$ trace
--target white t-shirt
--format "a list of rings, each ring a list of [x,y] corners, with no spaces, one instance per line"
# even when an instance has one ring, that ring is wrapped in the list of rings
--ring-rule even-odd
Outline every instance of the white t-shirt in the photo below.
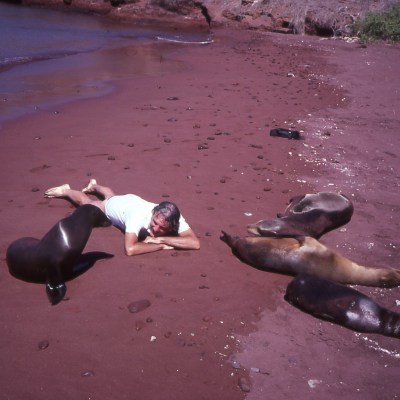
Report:
[[[149,202],[136,195],[130,194],[116,196],[110,198],[105,201],[105,213],[112,223],[115,226],[127,233],[134,233],[139,237],[139,232],[142,228],[149,229],[151,220],[153,214],[152,211],[157,204],[155,203]],[[190,228],[181,214],[179,222],[179,228],[178,233],[182,233]]]

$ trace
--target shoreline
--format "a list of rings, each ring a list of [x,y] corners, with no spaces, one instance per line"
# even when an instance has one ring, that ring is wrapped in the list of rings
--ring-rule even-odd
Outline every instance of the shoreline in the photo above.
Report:
[[[191,31],[180,32],[164,29],[158,26],[146,27],[113,21],[107,18],[81,14],[71,15],[56,9],[46,10],[25,7],[19,19],[20,6],[2,4],[0,9],[4,14],[1,19],[5,33],[0,42],[4,47],[0,60],[0,86],[2,86],[2,112],[0,116],[0,123],[28,113],[33,113],[52,104],[59,106],[72,100],[101,95],[112,90],[112,81],[136,75],[157,74],[181,69],[178,62],[168,59],[168,52],[174,47],[174,43],[189,42],[193,44],[211,41],[210,34]],[[42,27],[36,23],[43,20]],[[13,40],[15,45],[10,45]]]
[[[282,300],[289,277],[257,271],[237,261],[218,237],[222,228],[232,234],[246,235],[246,224],[282,213],[290,197],[313,190],[327,190],[332,177],[336,190],[351,186],[342,175],[324,165],[303,160],[306,144],[314,161],[322,154],[350,146],[333,127],[323,149],[318,140],[324,128],[320,118],[334,117],[341,129],[360,135],[356,122],[349,119],[358,103],[354,97],[361,85],[348,85],[343,88],[331,76],[351,83],[350,69],[341,64],[350,54],[357,65],[356,51],[364,52],[366,60],[375,56],[375,48],[359,49],[354,46],[308,38],[219,30],[211,46],[179,50],[171,56],[189,67],[182,70],[117,82],[118,89],[106,96],[67,104],[56,112],[50,110],[3,125],[0,150],[5,167],[0,172],[0,180],[6,190],[0,201],[0,213],[5,234],[1,241],[0,297],[4,306],[2,337],[4,355],[11,362],[0,378],[5,396],[29,395],[48,399],[62,393],[63,398],[111,398],[130,398],[135,392],[145,399],[261,399],[272,393],[277,398],[299,396],[349,399],[356,394],[372,400],[384,388],[387,396],[398,393],[396,340],[372,335],[366,341],[363,336],[303,314]],[[186,219],[201,239],[202,249],[198,252],[163,252],[130,258],[123,255],[121,234],[112,228],[94,230],[86,250],[101,250],[116,255],[68,284],[68,300],[53,308],[48,304],[43,287],[18,281],[9,275],[4,259],[8,243],[20,236],[40,237],[52,224],[73,210],[65,201],[43,199],[44,189],[64,183],[80,188],[92,177],[114,188],[117,193],[134,192],[148,200],[169,199],[177,202]],[[346,229],[330,233],[322,240],[331,247],[340,246],[344,255],[378,262],[384,251],[399,254],[395,234],[398,224],[393,218],[391,230],[385,229],[391,210],[376,203],[379,199],[368,205],[357,190],[355,216]],[[271,138],[268,130],[277,127],[304,129],[305,141]],[[359,289],[374,296],[388,308],[395,309],[396,290]],[[367,234],[371,217],[381,244],[392,240],[395,247],[371,251]],[[127,304],[145,297],[152,305],[140,314],[129,314]],[[386,148],[378,155],[391,163],[389,169],[398,162],[395,153]],[[379,108],[380,96],[369,96],[369,105]],[[392,353],[388,355],[371,347],[370,341]],[[50,343],[45,350],[37,350],[43,339]],[[357,366],[344,371],[342,366],[351,361]],[[24,370],[25,389],[17,382]],[[351,97],[349,102],[341,102],[346,90]],[[368,153],[357,154],[356,148],[350,150],[358,157],[368,157]],[[51,378],[53,370],[59,371],[59,380]],[[384,266],[390,266],[391,257],[385,257]],[[380,130],[379,122],[368,130]],[[380,172],[372,169],[367,176]],[[317,381],[314,388],[307,383]]]

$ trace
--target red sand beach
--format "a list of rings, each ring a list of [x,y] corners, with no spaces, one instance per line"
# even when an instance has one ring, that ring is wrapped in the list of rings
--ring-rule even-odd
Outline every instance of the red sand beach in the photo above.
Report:
[[[3,125],[0,130],[1,182],[0,216],[3,229],[0,244],[1,352],[4,365],[0,374],[1,399],[144,399],[148,400],[305,398],[312,399],[397,399],[400,393],[399,372],[400,358],[399,340],[371,334],[360,334],[302,313],[282,299],[290,277],[259,271],[239,262],[219,237],[221,230],[244,236],[247,224],[282,212],[293,195],[329,190],[341,192],[351,197],[356,211],[350,224],[321,238],[323,243],[358,262],[369,266],[398,267],[399,246],[399,169],[400,47],[383,44],[363,46],[342,41],[249,32],[217,31],[212,45],[179,49],[167,56],[182,65],[173,72],[137,76],[117,83],[117,90],[108,96],[75,102],[58,109],[38,110],[36,114]],[[67,284],[67,299],[54,307],[48,302],[44,286],[22,282],[9,275],[4,255],[10,242],[22,236],[42,237],[54,223],[74,211],[65,200],[42,198],[45,189],[64,183],[82,189],[91,177],[121,193],[135,193],[153,202],[169,199],[176,202],[201,241],[200,251],[167,251],[127,258],[123,252],[123,236],[115,227],[95,229],[85,250],[111,252],[115,258],[99,262],[86,273]],[[356,288],[386,307],[399,313],[400,289]],[[303,129],[304,140],[289,140],[269,136],[269,129],[276,127]],[[146,298],[152,305],[139,313],[130,313],[129,304]]]

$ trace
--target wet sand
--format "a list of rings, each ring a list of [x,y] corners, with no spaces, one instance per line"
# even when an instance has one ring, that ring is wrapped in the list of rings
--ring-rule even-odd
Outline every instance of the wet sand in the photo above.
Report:
[[[61,108],[40,110],[34,115],[3,125],[0,133],[2,166],[0,177],[3,189],[0,206],[3,233],[0,244],[1,349],[4,365],[0,377],[3,398],[126,399],[240,399],[291,398],[396,399],[400,390],[397,378],[400,359],[399,340],[376,335],[359,334],[306,315],[285,302],[283,297],[289,277],[257,271],[235,259],[227,246],[218,239],[221,229],[233,234],[246,235],[246,224],[281,213],[292,195],[332,189],[351,196],[356,212],[348,226],[324,236],[322,242],[361,263],[397,268],[399,220],[398,215],[399,77],[396,71],[400,54],[398,46],[372,45],[365,48],[339,41],[246,32],[217,31],[212,46],[179,49],[169,56],[184,63],[184,70],[118,81],[118,89],[104,97],[75,102]],[[23,236],[41,237],[57,221],[74,210],[63,200],[42,198],[45,188],[64,183],[82,189],[91,177],[121,193],[133,192],[155,202],[167,199],[177,202],[184,216],[201,240],[201,251],[166,251],[129,258],[123,255],[123,235],[114,228],[95,229],[85,250],[114,253],[114,258],[99,262],[82,276],[68,283],[67,299],[56,306],[49,305],[43,285],[28,284],[10,277],[4,257],[9,242]],[[385,306],[398,312],[399,290],[356,287]],[[269,137],[269,129],[279,127],[302,129],[305,139],[300,141]],[[132,314],[127,307],[134,301],[149,299],[150,307]]]

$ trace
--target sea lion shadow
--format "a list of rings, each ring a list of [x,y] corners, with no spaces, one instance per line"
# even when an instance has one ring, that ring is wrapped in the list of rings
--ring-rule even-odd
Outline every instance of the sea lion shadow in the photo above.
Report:
[[[70,281],[80,276],[89,270],[95,265],[97,261],[113,258],[115,256],[110,253],[98,251],[94,251],[81,254],[79,258],[72,268],[71,270],[71,274],[69,274],[65,277],[65,281]]]
[[[52,287],[47,281],[46,286],[46,293],[52,305],[55,305],[61,302],[64,298],[66,294],[67,290],[65,283],[66,281],[70,281],[78,277],[86,272],[94,266],[97,261],[104,259],[108,259],[114,257],[114,255],[109,253],[95,251],[86,253],[80,255],[76,263],[71,266],[70,273],[64,273],[64,281],[58,285]]]

